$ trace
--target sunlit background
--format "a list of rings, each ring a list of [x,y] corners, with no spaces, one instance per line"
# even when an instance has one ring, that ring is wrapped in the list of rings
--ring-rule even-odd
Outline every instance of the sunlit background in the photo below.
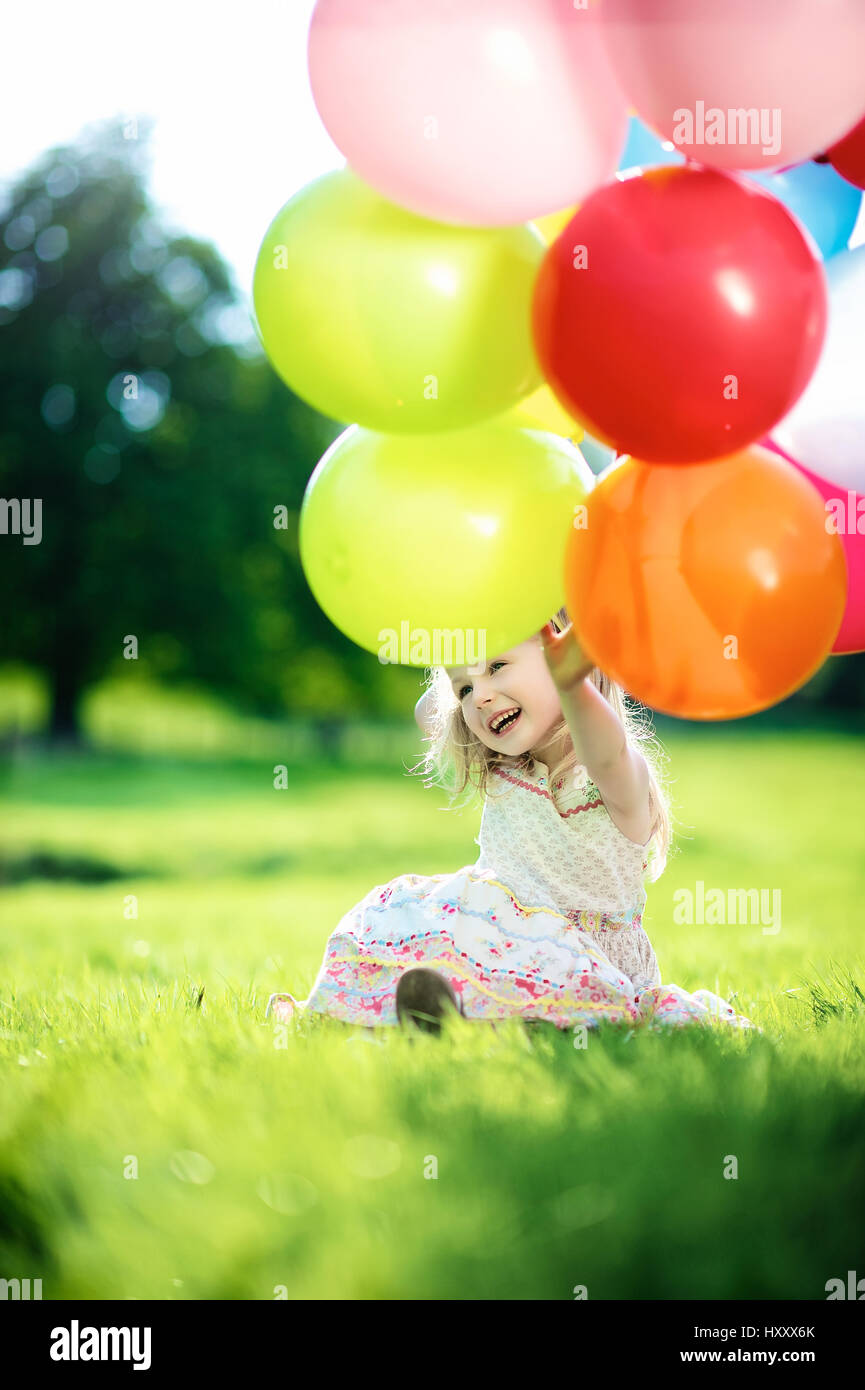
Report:
[[[269,220],[298,189],[344,162],[316,115],[306,71],[306,35],[314,0],[253,0],[245,5],[91,2],[7,7],[0,29],[0,493],[46,498],[42,544],[0,536],[0,789],[5,803],[0,848],[0,1059],[4,1064],[4,1143],[0,1148],[0,1276],[42,1277],[45,1298],[270,1299],[279,1284],[294,1298],[566,1298],[585,1280],[593,1298],[822,1298],[824,1281],[855,1266],[861,1247],[862,943],[865,655],[832,657],[795,696],[753,718],[710,724],[655,718],[668,754],[676,840],[668,869],[651,890],[645,922],[665,980],[730,996],[768,1035],[752,1039],[627,1038],[576,1054],[567,1035],[496,1052],[480,1035],[460,1051],[350,1047],[339,1037],[278,1049],[263,1011],[271,990],[309,991],[329,932],[370,887],[402,873],[443,874],[474,861],[480,806],[444,816],[446,797],[405,774],[423,752],[412,714],[422,673],[381,663],[338,631],[314,601],[298,559],[298,515],[309,474],[345,423],[320,416],[283,385],[262,353],[248,317],[253,265]],[[675,894],[698,883],[783,892],[783,928],[684,926],[674,921]],[[721,1182],[719,1154],[743,1154],[743,1182]],[[121,1178],[120,1155],[140,1155],[141,1182]],[[443,1182],[420,1179],[429,1152],[441,1155]],[[141,378],[137,399],[123,391],[129,370]],[[286,507],[287,529],[273,528],[274,505]],[[861,214],[849,245],[865,243]]]
[[[345,163],[317,116],[310,90],[306,62],[306,36],[315,0],[255,0],[244,7],[214,7],[195,0],[181,4],[158,0],[143,9],[94,0],[74,8],[51,0],[37,9],[11,8],[3,19],[4,70],[0,96],[0,181],[15,176],[47,147],[75,140],[87,123],[114,117],[122,124],[147,115],[153,118],[151,194],[168,222],[214,244],[236,274],[238,285],[248,291],[256,254],[265,228],[281,204],[308,181]],[[38,51],[36,67],[27,58]]]
[[[122,383],[139,330],[123,307],[111,306],[100,336],[108,374],[99,390],[103,413],[91,433],[62,369],[75,353],[67,328],[20,311],[29,292],[22,256],[35,258],[44,285],[68,262],[68,230],[50,213],[51,197],[69,197],[79,173],[48,161],[23,216],[7,222],[4,239],[9,255],[0,287],[0,318],[7,327],[5,342],[17,360],[14,334],[29,322],[37,360],[45,331],[55,335],[56,380],[47,382],[39,401],[40,425],[64,448],[79,479],[115,497],[125,478],[130,441],[172,440],[177,450],[174,477],[189,473],[189,441],[203,440],[181,380],[186,367],[212,412],[240,390],[248,417],[255,395],[259,425],[254,448],[271,450],[271,472],[259,467],[257,515],[277,501],[288,505],[292,526],[274,538],[249,537],[240,569],[259,608],[249,637],[259,656],[282,662],[304,632],[304,661],[280,680],[254,681],[250,655],[243,678],[222,679],[226,662],[202,654],[205,594],[188,595],[187,661],[182,616],[167,605],[134,666],[138,686],[151,677],[169,682],[161,694],[179,721],[183,685],[197,682],[196,715],[189,713],[187,734],[207,748],[220,746],[225,730],[215,728],[215,693],[249,696],[245,713],[310,715],[326,742],[344,713],[397,715],[417,685],[417,673],[390,669],[386,681],[376,659],[354,647],[319,611],[298,568],[293,527],[309,472],[341,424],[317,415],[279,383],[265,359],[250,319],[253,267],[263,234],[277,210],[306,183],[345,163],[315,110],[307,71],[306,38],[314,0],[259,0],[241,10],[157,1],[141,11],[94,0],[82,10],[54,3],[35,11],[12,10],[3,21],[6,61],[0,97],[0,215],[9,213],[15,183],[53,148],[79,149],[114,141],[114,159],[134,170],[149,202],[145,216],[129,221],[131,246],[109,246],[92,265],[102,290],[120,293],[131,276],[150,273],[155,295],[167,297],[176,312],[169,346],[151,331],[137,400],[125,400]],[[44,666],[48,629],[0,651],[6,677],[0,692],[0,718],[6,727],[34,730],[44,720],[51,693],[33,671]],[[115,644],[86,665],[81,719],[99,739],[126,726],[132,662],[119,658]],[[135,722],[135,738],[164,739],[167,705],[155,721],[142,710]],[[837,660],[810,682],[806,698],[818,703],[822,689],[840,678]],[[135,609],[118,598],[117,622],[124,631],[137,631]],[[82,526],[93,521],[87,489],[76,494]],[[86,286],[72,306],[85,317],[92,311]],[[86,227],[100,219],[99,198],[87,204]],[[849,245],[865,241],[865,220],[861,213]],[[114,546],[121,554],[121,512],[115,510]],[[106,582],[91,568],[90,592],[93,597]],[[189,526],[194,526],[195,494],[188,494]],[[70,527],[77,507],[70,497],[65,505]],[[207,465],[225,481],[211,452]],[[130,538],[125,551],[136,565],[135,548]],[[93,168],[106,186],[99,155]],[[120,675],[123,693],[110,682]]]
[[[314,178],[345,163],[318,116],[311,93],[306,61],[306,37],[315,0],[253,0],[245,6],[220,9],[193,0],[180,4],[154,0],[145,10],[97,0],[75,8],[52,0],[35,11],[25,7],[11,8],[3,18],[5,61],[0,98],[0,182],[13,177],[46,147],[73,140],[87,123],[116,116],[120,124],[148,114],[153,120],[151,193],[168,221],[214,244],[233,270],[239,286],[247,292],[262,234],[277,210],[292,194]],[[865,213],[861,213],[849,243],[851,248],[865,243]],[[38,82],[24,58],[39,42]]]

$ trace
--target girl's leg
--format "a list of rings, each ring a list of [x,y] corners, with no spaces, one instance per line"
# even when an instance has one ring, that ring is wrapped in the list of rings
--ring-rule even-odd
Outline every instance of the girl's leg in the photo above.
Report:
[[[270,996],[265,1013],[265,1019],[272,1015],[276,1021],[288,1023],[298,1010],[298,1004],[290,994],[284,993],[275,993]]]
[[[305,1001],[297,1001],[288,993],[275,993],[270,996],[264,1018],[272,1017],[277,1022],[288,1023],[302,1014]],[[378,1042],[375,1028],[336,1019],[329,1019],[329,1024],[336,1024],[340,1028],[352,1031],[353,1036],[345,1040],[350,1042],[356,1038],[365,1042]]]

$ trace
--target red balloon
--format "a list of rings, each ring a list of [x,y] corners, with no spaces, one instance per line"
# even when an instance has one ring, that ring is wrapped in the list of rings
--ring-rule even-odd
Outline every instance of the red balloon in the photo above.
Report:
[[[865,189],[865,118],[844,137],[826,152],[828,159],[838,173],[856,187]]]
[[[773,195],[748,179],[693,165],[654,168],[620,177],[591,194],[547,251],[536,282],[533,306],[533,332],[541,367],[557,398],[597,440],[649,462],[680,463],[703,461],[730,454],[762,438],[791,408],[809,381],[822,349],[827,317],[826,283],[814,246],[799,223]]]

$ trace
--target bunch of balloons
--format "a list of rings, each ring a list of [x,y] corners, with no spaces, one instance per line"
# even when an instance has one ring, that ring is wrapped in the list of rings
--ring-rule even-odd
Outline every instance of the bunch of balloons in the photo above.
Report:
[[[810,678],[829,654],[865,650],[865,253],[847,249],[865,189],[865,5],[857,0],[573,0],[423,0],[317,0],[308,37],[309,74],[319,115],[348,163],[291,197],[265,232],[252,289],[259,336],[278,374],[307,403],[348,426],[314,469],[300,516],[300,556],[313,593],[332,621],[363,648],[381,653],[383,631],[483,632],[488,659],[535,633],[564,601],[589,658],[640,700],[663,712],[692,720],[737,718],[780,702]],[[400,659],[430,665],[424,645]]]

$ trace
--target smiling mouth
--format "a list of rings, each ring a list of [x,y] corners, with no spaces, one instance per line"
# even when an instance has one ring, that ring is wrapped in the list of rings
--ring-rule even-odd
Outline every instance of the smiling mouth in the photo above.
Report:
[[[522,712],[521,710],[512,715],[508,716],[503,723],[496,729],[488,728],[488,732],[494,737],[499,738],[503,736],[513,728],[521,716]]]

